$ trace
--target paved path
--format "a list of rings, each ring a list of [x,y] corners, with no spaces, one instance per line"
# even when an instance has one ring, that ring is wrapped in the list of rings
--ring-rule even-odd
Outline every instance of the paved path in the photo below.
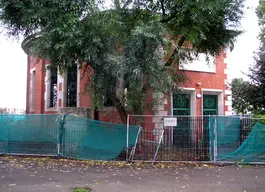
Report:
[[[265,167],[240,167],[235,166],[221,167],[203,166],[199,167],[193,166],[181,166],[168,168],[134,167],[127,166],[118,168],[120,166],[93,166],[86,164],[77,164],[67,161],[52,160],[53,162],[25,160],[19,158],[14,161],[12,158],[6,159],[2,157],[0,160],[0,191],[5,192],[9,191],[16,192],[70,192],[72,188],[80,186],[86,186],[92,189],[93,192],[182,192],[224,192],[228,191],[235,192],[265,192]]]

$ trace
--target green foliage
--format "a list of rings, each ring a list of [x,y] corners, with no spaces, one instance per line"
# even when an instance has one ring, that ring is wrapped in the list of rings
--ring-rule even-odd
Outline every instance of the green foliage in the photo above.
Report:
[[[79,187],[71,191],[74,192],[90,192],[92,191],[87,188],[81,187]]]
[[[255,122],[257,122],[261,124],[265,125],[265,115],[263,114],[255,114],[253,117]]]
[[[236,78],[232,80],[231,86],[232,94],[233,94],[232,101],[232,107],[234,111],[238,114],[247,114],[247,113],[252,111],[251,101],[252,99],[249,94],[251,87],[250,83],[247,81],[245,81],[241,78]]]
[[[247,81],[245,81],[241,78],[236,78],[232,80],[231,86],[232,94],[233,94],[232,99],[232,106],[236,113],[245,114],[249,112],[253,114],[260,114],[264,113],[264,111],[261,106],[260,104],[262,100],[263,95],[261,95],[261,92],[260,87],[254,84]]]
[[[94,77],[88,78],[87,86],[95,107],[101,107],[106,100],[110,97],[124,121],[126,116],[125,107],[137,114],[143,114],[148,93],[151,88],[157,92],[174,91],[180,82],[184,82],[184,76],[177,72],[179,60],[192,59],[200,52],[215,56],[228,45],[233,42],[240,32],[236,28],[242,15],[243,0],[184,0],[154,0],[126,0],[122,1],[116,0],[112,6],[104,7],[104,1],[98,0],[25,0],[21,1],[9,0],[0,0],[0,19],[3,25],[10,35],[17,36],[22,35],[25,39],[22,46],[29,55],[47,59],[62,72],[66,70],[74,63],[78,63],[80,67],[86,69],[85,74],[92,73]],[[191,42],[193,49],[185,49],[184,53],[179,51],[185,42]],[[171,57],[165,66],[164,58],[166,55]],[[126,95],[124,89],[126,84]]]

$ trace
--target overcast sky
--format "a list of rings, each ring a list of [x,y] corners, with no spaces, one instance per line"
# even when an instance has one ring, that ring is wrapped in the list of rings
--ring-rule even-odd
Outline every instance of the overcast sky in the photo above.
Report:
[[[232,72],[232,77],[235,78],[241,77],[247,80],[246,76],[242,74],[242,72],[247,73],[248,71],[249,66],[253,64],[254,62],[253,56],[254,56],[253,52],[257,51],[259,44],[258,35],[260,31],[258,24],[258,19],[256,15],[255,10],[258,5],[258,0],[246,0],[246,6],[250,8],[245,10],[245,14],[244,18],[241,23],[242,27],[242,29],[246,32],[239,36],[238,38],[233,51],[230,56],[229,61],[231,63],[232,67],[231,74]]]
[[[6,107],[25,108],[26,98],[26,80],[27,58],[20,46],[20,42],[15,41],[9,39],[3,35],[0,35],[0,100],[0,107]],[[250,65],[253,64],[253,52],[256,51],[259,45],[259,42],[257,38],[259,32],[258,21],[255,13],[255,9],[258,4],[258,0],[246,0],[246,5],[250,8],[245,11],[245,17],[242,21],[242,29],[246,32],[239,37],[235,45],[235,47],[230,57],[229,61],[232,65],[232,77],[242,77],[246,79],[242,72],[247,72]]]

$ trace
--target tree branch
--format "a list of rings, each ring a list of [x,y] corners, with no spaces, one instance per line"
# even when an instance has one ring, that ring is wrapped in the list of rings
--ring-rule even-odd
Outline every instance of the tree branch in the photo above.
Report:
[[[162,13],[163,18],[166,16],[164,4],[164,0],[160,0],[161,5]]]
[[[180,47],[181,48],[185,41],[185,37],[183,36],[181,36],[181,37],[176,48],[174,50],[172,54],[164,66],[170,66],[172,63],[175,57],[179,52]]]
[[[128,123],[127,122],[127,113],[124,107],[124,105],[123,107],[120,101],[117,97],[116,95],[116,91],[115,89],[111,89],[110,92],[110,98],[112,101],[119,114],[121,119],[124,124]]]

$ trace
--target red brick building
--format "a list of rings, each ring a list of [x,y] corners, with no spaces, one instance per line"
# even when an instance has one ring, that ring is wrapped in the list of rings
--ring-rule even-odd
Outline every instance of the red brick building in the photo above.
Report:
[[[227,53],[224,53],[207,63],[202,54],[200,59],[188,64],[185,64],[181,70],[184,70],[188,80],[180,86],[183,88],[183,94],[175,95],[168,93],[160,95],[164,101],[163,105],[158,106],[155,110],[147,112],[150,115],[207,115],[211,114],[220,115],[231,115],[232,112],[231,93],[227,85],[231,80],[228,75],[229,65],[226,61]],[[49,64],[49,62],[45,60],[37,60],[31,57],[28,57],[27,84],[27,94],[26,113],[31,114],[54,114],[58,113],[60,108],[70,107],[81,108],[90,108],[90,103],[88,95],[82,93],[85,87],[86,79],[81,77],[82,71],[75,67],[62,76],[56,70],[57,69],[50,69],[44,70]],[[112,107],[105,107],[104,109],[96,113],[97,114],[92,113],[92,118],[110,122],[120,122],[119,116],[116,110]],[[51,70],[55,70],[53,74]]]

